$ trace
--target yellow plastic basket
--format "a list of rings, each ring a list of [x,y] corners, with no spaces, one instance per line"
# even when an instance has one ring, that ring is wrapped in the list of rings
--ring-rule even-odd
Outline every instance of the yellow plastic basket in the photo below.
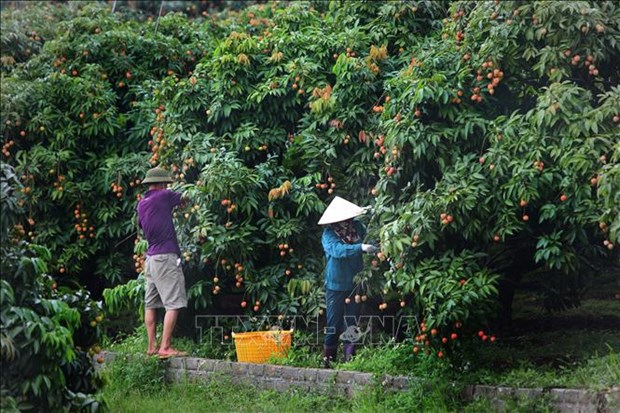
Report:
[[[264,331],[237,333],[231,333],[234,340],[238,362],[259,363],[264,363],[272,357],[278,358],[285,357],[291,345],[293,330],[273,330],[269,331]]]

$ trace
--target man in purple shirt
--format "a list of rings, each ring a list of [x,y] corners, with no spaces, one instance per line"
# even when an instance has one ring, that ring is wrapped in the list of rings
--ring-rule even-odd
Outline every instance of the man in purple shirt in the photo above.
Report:
[[[172,210],[177,206],[182,207],[186,204],[179,193],[166,189],[166,183],[174,182],[168,172],[160,168],[152,168],[147,173],[143,183],[148,185],[148,189],[137,205],[138,222],[148,243],[145,271],[146,284],[145,301],[145,325],[147,330],[148,342],[147,355],[157,355],[161,358],[186,355],[186,353],[174,349],[171,344],[172,333],[177,321],[179,310],[187,306],[187,299],[184,276],[181,266],[180,251],[172,218]],[[157,346],[156,330],[157,308],[165,308],[161,345]]]

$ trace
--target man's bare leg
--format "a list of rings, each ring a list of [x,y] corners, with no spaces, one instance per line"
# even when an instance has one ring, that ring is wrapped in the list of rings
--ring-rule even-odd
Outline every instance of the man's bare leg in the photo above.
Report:
[[[172,347],[171,342],[172,334],[177,321],[179,310],[167,310],[164,317],[163,329],[161,345],[158,354],[161,356],[169,356],[186,355],[186,353],[178,351]]]
[[[145,324],[147,332],[148,342],[147,355],[153,355],[158,353],[159,347],[157,344],[156,332],[156,328],[157,310],[147,308],[145,311]]]

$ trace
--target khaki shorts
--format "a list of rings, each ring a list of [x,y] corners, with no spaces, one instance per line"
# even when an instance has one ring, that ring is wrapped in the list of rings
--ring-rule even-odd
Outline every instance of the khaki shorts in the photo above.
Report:
[[[185,281],[181,266],[181,262],[177,254],[171,253],[147,256],[145,276],[146,280],[145,305],[146,309],[163,308],[167,310],[173,310],[187,307],[187,297],[185,287]]]

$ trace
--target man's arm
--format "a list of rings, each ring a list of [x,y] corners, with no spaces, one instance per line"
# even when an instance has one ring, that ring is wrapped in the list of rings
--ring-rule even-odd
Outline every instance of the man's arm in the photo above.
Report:
[[[168,191],[173,209],[175,207],[184,208],[186,207],[190,200],[187,196],[183,196],[178,192],[172,190],[168,190]]]

